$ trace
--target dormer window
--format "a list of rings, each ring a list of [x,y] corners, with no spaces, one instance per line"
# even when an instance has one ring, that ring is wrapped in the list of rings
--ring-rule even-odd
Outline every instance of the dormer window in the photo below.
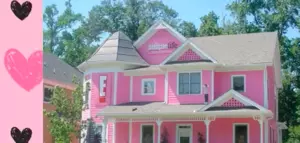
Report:
[[[231,88],[236,91],[240,92],[244,92],[246,91],[245,84],[245,76],[243,75],[233,75],[231,78]]]
[[[142,92],[142,95],[154,95],[155,93],[155,89],[156,85],[155,87],[156,84],[155,79],[143,79],[142,82],[142,90],[141,88]]]

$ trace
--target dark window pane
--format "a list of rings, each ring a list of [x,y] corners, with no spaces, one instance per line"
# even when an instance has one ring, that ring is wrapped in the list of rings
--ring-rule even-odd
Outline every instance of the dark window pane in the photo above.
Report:
[[[151,125],[146,125],[142,126],[142,143],[153,143],[153,126]]]
[[[200,73],[191,73],[190,76],[190,83],[199,83],[200,85]]]
[[[179,82],[182,83],[189,83],[189,73],[179,73],[179,80],[180,78]]]
[[[53,92],[52,89],[46,88],[44,88],[44,102],[50,102],[50,100],[52,96]]]
[[[190,137],[180,137],[180,143],[190,143]]]
[[[244,85],[245,87],[244,82],[244,77],[242,76],[238,76],[240,77],[233,77],[233,89],[237,91],[244,91]]]
[[[238,143],[247,143],[248,138],[247,127],[246,125],[236,125],[235,128],[235,142]]]

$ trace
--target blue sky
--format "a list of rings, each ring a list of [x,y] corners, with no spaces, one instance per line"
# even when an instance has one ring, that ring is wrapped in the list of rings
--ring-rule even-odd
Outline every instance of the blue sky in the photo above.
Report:
[[[227,4],[233,1],[234,0],[187,0],[189,1],[183,0],[162,0],[165,4],[177,11],[179,14],[179,18],[180,18],[187,21],[193,22],[197,28],[198,28],[200,24],[200,20],[199,18],[204,15],[211,11],[214,11],[221,18],[225,16],[229,18],[230,17],[230,13],[226,10],[226,4]],[[88,16],[88,12],[92,9],[93,6],[98,5],[100,4],[101,0],[72,0],[73,10],[76,12],[83,14],[84,16]],[[64,10],[65,8],[64,3],[66,2],[63,0],[43,0],[43,10],[47,5],[56,4],[60,12]],[[290,37],[300,37],[300,35],[298,31],[290,28],[287,35]]]

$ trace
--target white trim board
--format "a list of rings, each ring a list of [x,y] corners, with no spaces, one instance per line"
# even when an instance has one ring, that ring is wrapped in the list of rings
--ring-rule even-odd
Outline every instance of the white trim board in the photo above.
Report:
[[[210,60],[214,63],[217,63],[217,61],[210,56],[204,52],[189,40],[186,40],[183,44],[170,54],[160,65],[163,65],[167,63],[167,62],[171,60],[178,55],[185,52],[186,51],[190,49],[191,49],[198,54],[198,56],[202,57],[202,58],[204,57]],[[190,43],[191,47],[185,48],[188,43],[189,45]]]
[[[248,98],[236,91],[232,89],[222,95],[218,98],[209,104],[210,105],[205,106],[202,108],[196,110],[193,112],[201,112],[207,110],[207,109],[216,105],[222,104],[224,103],[232,98],[234,98],[240,102],[246,105],[251,105],[257,107],[259,110],[267,112],[266,111],[268,110],[255,102]]]
[[[235,141],[235,127],[238,125],[246,125],[247,127],[247,143],[250,143],[250,138],[249,140],[250,136],[249,137],[250,133],[250,127],[249,123],[234,123],[233,126],[233,143],[237,143]]]

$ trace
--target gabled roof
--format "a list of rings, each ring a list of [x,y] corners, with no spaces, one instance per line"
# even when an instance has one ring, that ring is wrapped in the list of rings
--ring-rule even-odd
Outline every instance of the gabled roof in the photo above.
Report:
[[[114,33],[104,41],[100,47],[90,56],[90,58],[80,65],[78,66],[82,68],[84,64],[95,63],[102,63],[116,61],[120,62],[124,62],[130,64],[144,65],[148,65],[149,64],[145,61],[143,59],[136,50],[128,36],[127,36],[122,32],[119,31]]]
[[[75,77],[79,80],[82,80],[83,78],[83,74],[77,69],[73,67],[61,60],[56,56],[50,53],[44,52],[43,55],[43,76],[44,82],[47,81],[51,81],[51,83],[57,83],[62,84],[73,85],[72,79],[73,81],[73,76],[77,76]]]
[[[225,65],[245,65],[256,64],[273,63],[275,55],[275,50],[277,47],[277,32],[264,32],[260,33],[241,34],[233,35],[224,35],[216,36],[202,37],[198,37],[190,38],[191,42],[205,53],[217,61],[217,63]]]
[[[154,35],[157,30],[160,29],[166,29],[175,37],[180,41],[183,42],[187,39],[181,34],[165,22],[162,20],[158,20],[141,36],[134,42],[134,46],[138,48],[153,35]]]
[[[248,98],[243,95],[242,95],[238,92],[232,89],[222,95],[218,98],[206,106],[197,110],[193,111],[196,112],[203,112],[212,107],[219,107],[224,103],[232,98],[236,99],[237,100],[245,105],[247,106],[245,107],[254,107],[264,112],[268,112],[268,109],[267,109],[260,105]]]

